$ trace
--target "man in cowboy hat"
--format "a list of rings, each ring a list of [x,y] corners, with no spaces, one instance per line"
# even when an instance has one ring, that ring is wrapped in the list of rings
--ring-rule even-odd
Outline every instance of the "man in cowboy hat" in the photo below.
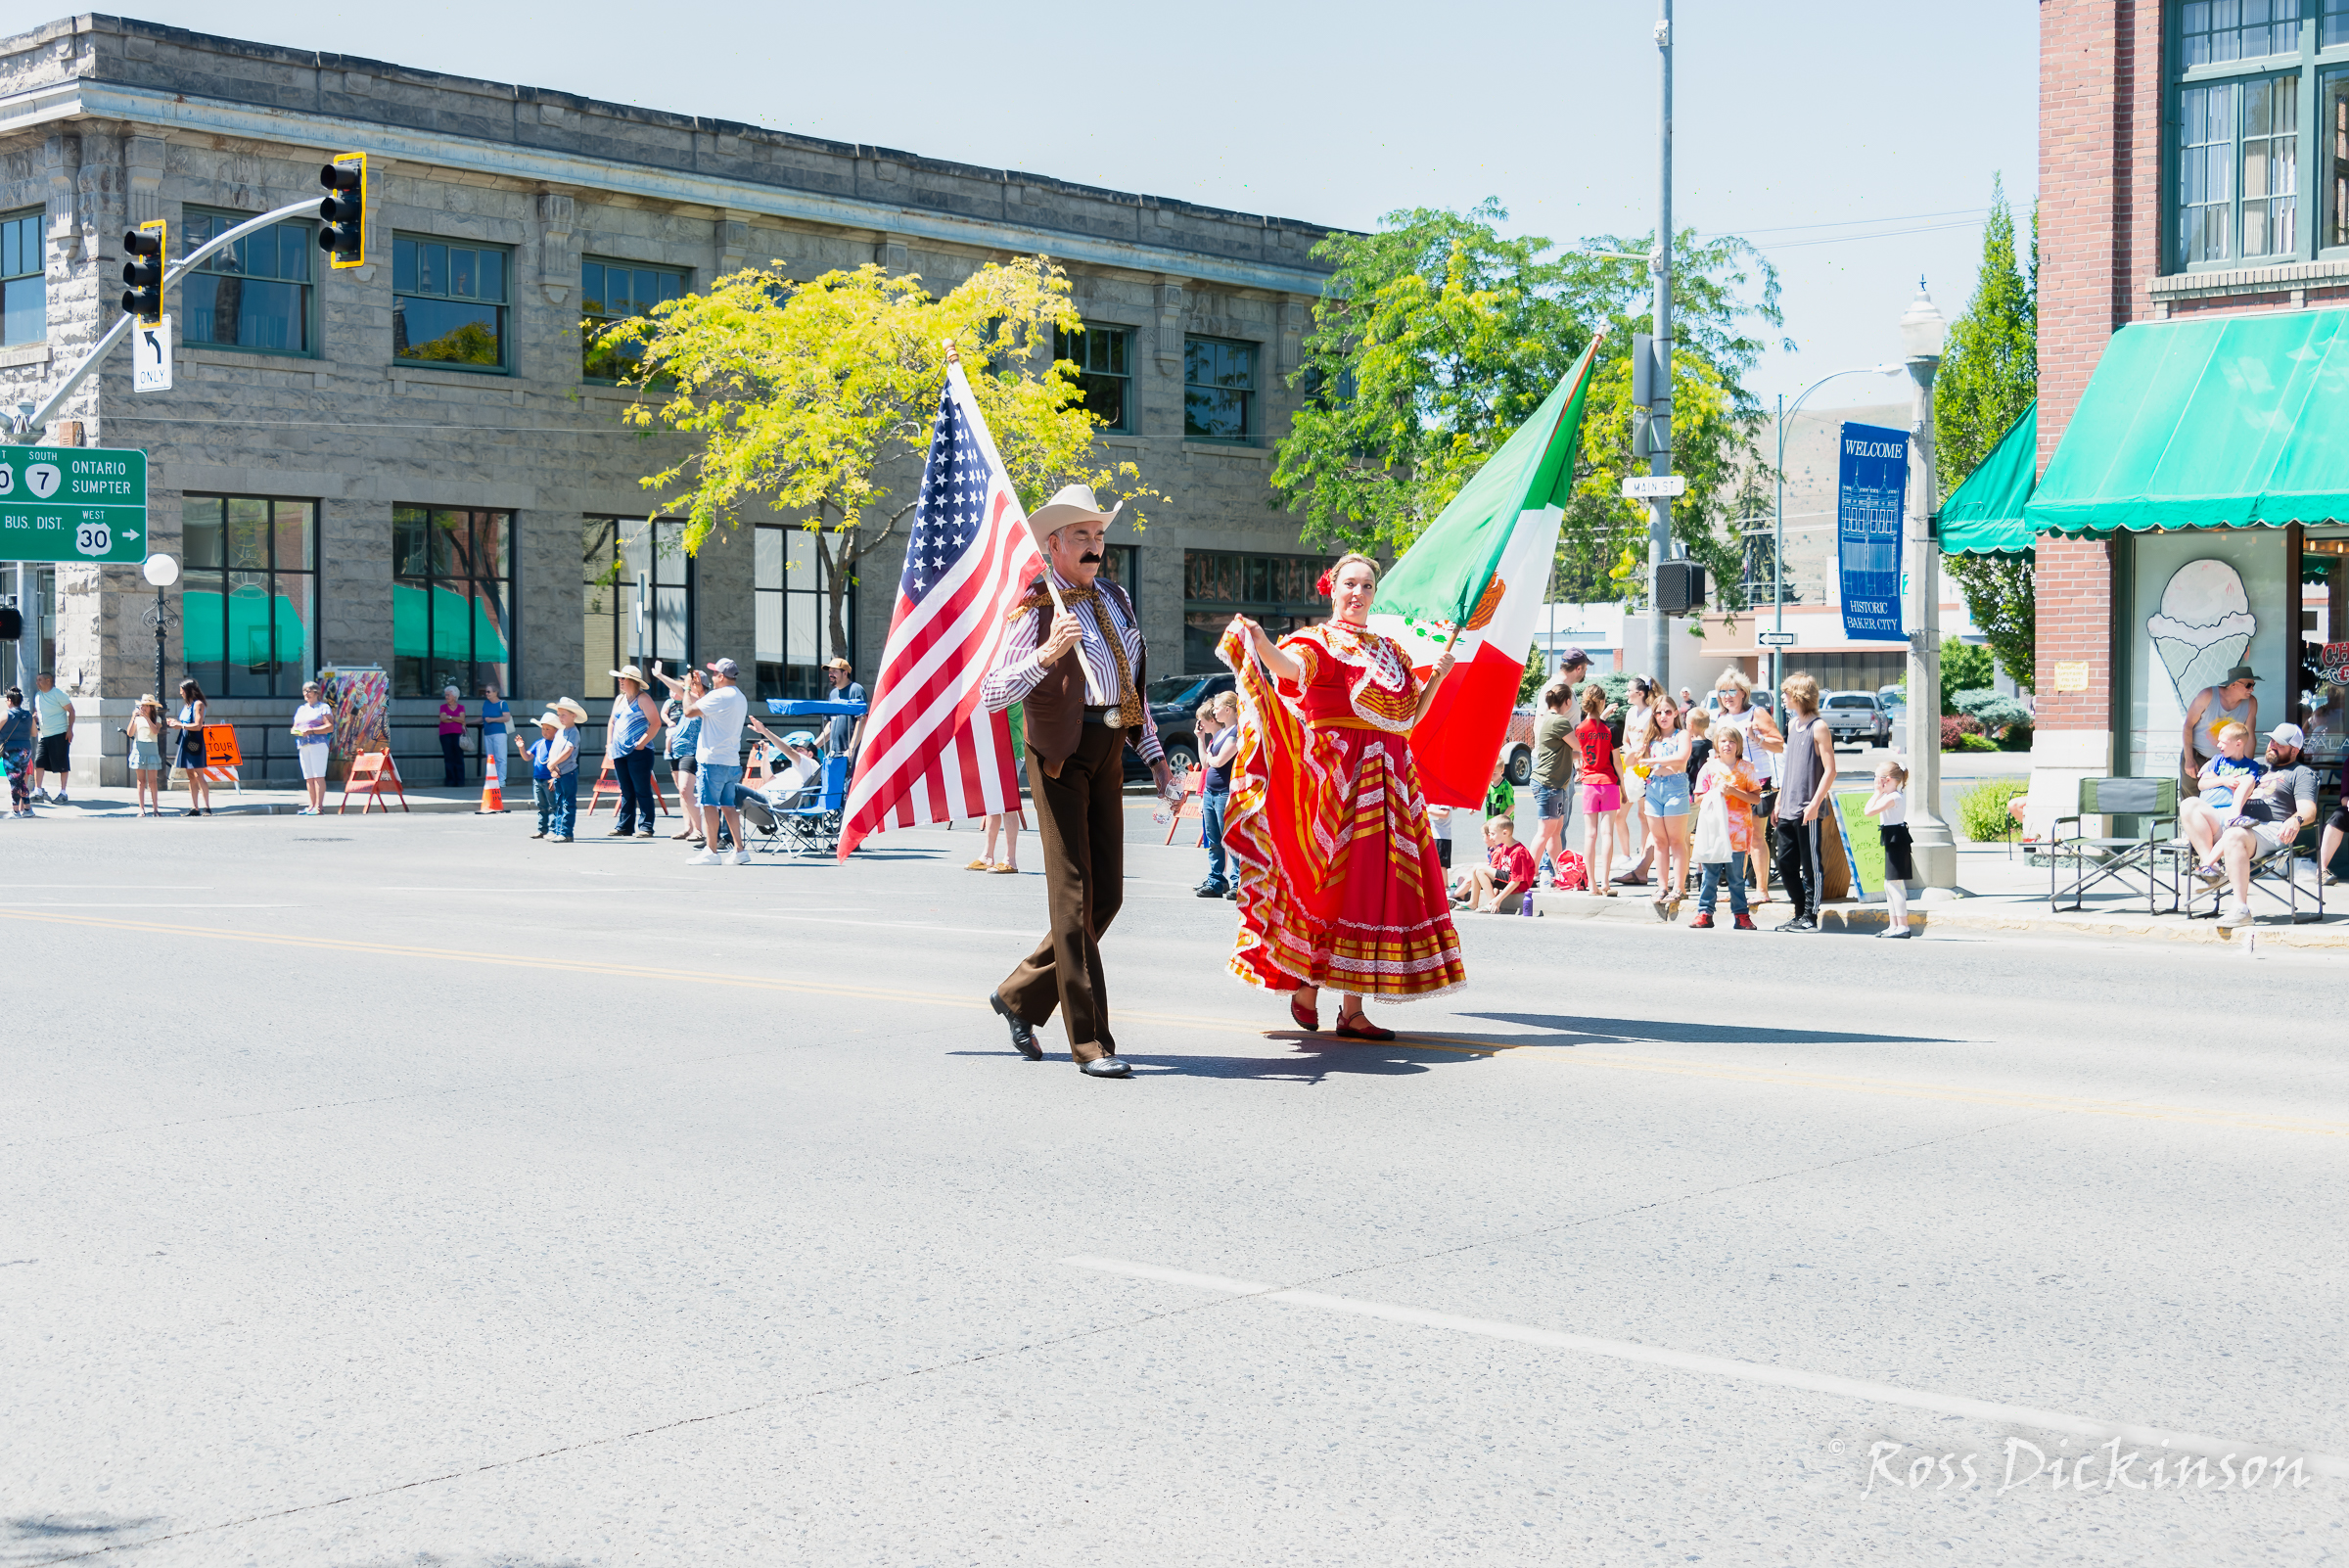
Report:
[[[1171,778],[1160,738],[1141,693],[1146,685],[1146,652],[1130,599],[1116,582],[1097,579],[1115,508],[1101,512],[1089,486],[1072,484],[1028,520],[1047,564],[1014,607],[1006,643],[981,693],[990,713],[1024,703],[1028,783],[1038,811],[1051,930],[990,994],[990,1006],[1006,1020],[1015,1046],[1032,1061],[1043,1057],[1034,1030],[1059,1010],[1077,1064],[1091,1077],[1125,1077],[1130,1070],[1117,1058],[1098,943],[1121,905],[1124,856],[1123,747],[1130,743],[1150,765],[1163,794]]]

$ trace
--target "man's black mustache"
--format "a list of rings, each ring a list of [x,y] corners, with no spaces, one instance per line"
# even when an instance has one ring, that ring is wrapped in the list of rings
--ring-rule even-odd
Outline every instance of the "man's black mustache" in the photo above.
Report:
[[[1103,556],[1098,553],[1084,553],[1080,556],[1080,564],[1100,564],[1103,560]]]

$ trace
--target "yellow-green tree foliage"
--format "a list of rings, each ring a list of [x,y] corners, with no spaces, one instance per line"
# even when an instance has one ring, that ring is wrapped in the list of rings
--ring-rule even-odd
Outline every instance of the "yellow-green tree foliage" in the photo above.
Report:
[[[591,331],[595,347],[633,367],[622,381],[643,393],[623,414],[631,424],[697,436],[693,450],[641,482],[667,511],[686,518],[685,546],[690,553],[748,507],[809,519],[824,563],[835,644],[846,642],[845,595],[858,569],[917,504],[911,482],[900,496],[882,478],[893,464],[911,481],[927,451],[951,353],[958,355],[1019,498],[1030,509],[1064,484],[1090,483],[1105,500],[1157,498],[1132,463],[1093,464],[1094,417],[1083,408],[1074,365],[1045,359],[1052,328],[1080,329],[1066,275],[1045,257],[987,265],[942,296],[932,296],[918,275],[890,275],[876,264],[794,282],[779,267],[750,268],[718,280],[709,292],[660,303],[647,314]]]

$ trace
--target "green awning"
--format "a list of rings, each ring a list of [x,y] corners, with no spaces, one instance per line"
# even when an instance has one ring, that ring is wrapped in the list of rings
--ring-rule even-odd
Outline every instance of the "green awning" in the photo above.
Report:
[[[2027,555],[2033,550],[2034,534],[2023,514],[2033,494],[2037,463],[2037,427],[2035,398],[1967,479],[1945,502],[1938,513],[1938,538],[1946,554]]]
[[[2129,325],[2112,337],[2024,516],[2034,530],[2074,534],[2310,523],[2349,518],[2349,312],[2333,308]]]

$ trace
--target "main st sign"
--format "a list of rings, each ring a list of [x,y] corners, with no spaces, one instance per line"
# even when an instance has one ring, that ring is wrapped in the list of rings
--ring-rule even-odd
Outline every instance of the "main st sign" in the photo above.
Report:
[[[146,452],[136,449],[0,445],[0,561],[138,564],[148,556]]]

